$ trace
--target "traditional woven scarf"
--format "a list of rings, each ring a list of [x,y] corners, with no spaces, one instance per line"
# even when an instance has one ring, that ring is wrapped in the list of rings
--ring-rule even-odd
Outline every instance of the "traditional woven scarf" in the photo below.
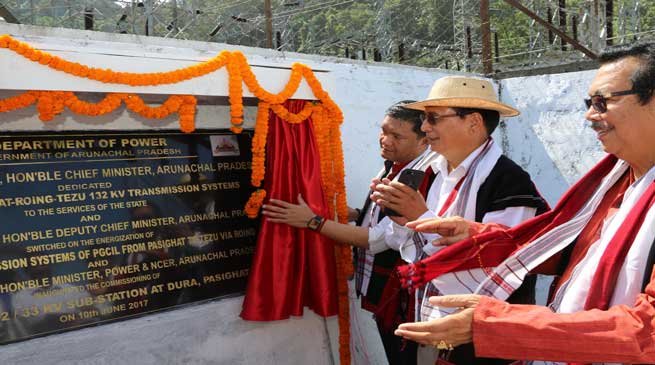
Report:
[[[478,190],[487,178],[503,153],[491,137],[482,147],[473,159],[464,176],[459,180],[446,199],[438,209],[438,213],[440,217],[459,216],[473,220],[475,219],[476,205]],[[418,319],[427,319],[436,308],[426,300],[431,296],[441,295],[440,291],[430,282],[425,287],[416,291],[415,313]],[[420,233],[414,232],[412,238],[417,255],[417,261],[426,257],[433,252],[435,247],[423,237]]]
[[[610,155],[605,158],[567,191],[553,210],[508,230],[491,232],[470,238],[448,247],[434,256],[413,265],[405,266],[399,269],[403,286],[416,287],[430,281],[444,294],[478,293],[505,300],[521,283],[528,272],[569,245],[583,229],[598,206],[604,195],[629,167],[625,161],[621,161]],[[626,282],[633,280],[625,277],[623,261],[642,262],[641,274],[646,267],[643,252],[647,252],[654,235],[652,227],[655,223],[655,213],[651,208],[655,197],[654,168],[631,187],[632,191],[623,203],[601,237],[597,260],[590,263],[590,267],[597,267],[593,280],[592,290],[587,293],[587,302],[583,308],[603,308],[616,303],[629,303],[637,293],[614,295],[613,289],[617,281]]]
[[[355,274],[356,293],[365,295],[367,292],[374,264],[375,255],[371,251],[361,248],[355,248],[357,251],[357,262]],[[400,171],[396,171],[391,178],[396,180],[400,172],[406,168],[419,169],[423,170],[428,167],[431,162],[438,156],[428,148],[415,159],[402,167]],[[364,216],[360,226],[370,228],[377,224],[379,219],[380,211],[379,207],[375,204],[371,202],[364,213],[363,211]],[[376,176],[376,178],[385,177],[387,173],[391,174],[392,167],[389,165],[389,169],[383,168]]]
[[[458,215],[473,220],[475,219],[475,213],[477,194],[480,187],[489,175],[498,160],[503,153],[491,138],[484,144],[473,159],[466,173],[456,185],[456,189],[450,192],[447,200],[438,207],[429,207],[431,210],[438,211],[442,217],[446,217]],[[425,239],[421,233],[408,231],[411,238],[411,244],[398,247],[402,257],[407,261],[416,262],[429,256],[437,252],[439,249],[432,245]],[[439,194],[438,187],[432,186],[428,194],[428,200],[435,194]],[[436,166],[432,166],[434,171],[438,174]],[[390,231],[390,235],[395,234]]]

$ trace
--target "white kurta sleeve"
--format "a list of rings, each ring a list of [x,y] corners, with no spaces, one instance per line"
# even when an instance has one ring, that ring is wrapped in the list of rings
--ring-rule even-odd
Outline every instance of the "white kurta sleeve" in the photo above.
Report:
[[[415,254],[414,246],[412,240],[412,235],[414,231],[406,227],[393,222],[387,227],[386,240],[387,238],[387,245],[391,248],[399,252],[402,259],[407,262],[413,262]]]
[[[535,216],[536,212],[536,208],[530,207],[508,207],[508,208],[501,210],[489,212],[483,216],[482,223],[496,223],[504,225],[510,227],[517,225],[522,222]]]
[[[420,235],[424,241],[423,252],[429,256],[434,254],[439,251],[444,247],[442,246],[436,246],[432,244],[432,242],[442,237],[441,235],[434,233],[420,233]],[[440,218],[437,214],[430,210],[428,210],[421,216],[417,219]]]
[[[425,247],[418,247],[415,243],[413,237],[414,231],[406,227],[392,222],[387,226],[386,241],[389,248],[399,251],[401,258],[405,261],[411,263],[419,259],[421,255],[418,254],[417,250],[421,249],[425,249]],[[421,233],[421,242],[425,242],[425,240],[433,240],[439,238],[440,236],[436,234],[426,234],[424,237]],[[427,211],[418,219],[436,217],[433,212]],[[440,248],[436,246],[437,250]]]
[[[384,217],[378,224],[370,228],[368,234],[368,241],[369,247],[368,249],[371,253],[376,254],[384,251],[390,248],[387,244],[386,236],[388,228],[387,228],[392,222],[388,217]]]

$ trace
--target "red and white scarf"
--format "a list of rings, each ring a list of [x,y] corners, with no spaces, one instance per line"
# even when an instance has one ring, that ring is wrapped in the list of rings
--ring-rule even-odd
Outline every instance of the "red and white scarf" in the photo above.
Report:
[[[477,195],[480,187],[485,181],[502,155],[502,151],[491,137],[470,156],[471,162],[464,174],[438,209],[435,209],[441,217],[459,216],[475,221]],[[417,319],[427,319],[436,309],[427,299],[431,296],[442,295],[438,287],[428,282],[425,288],[418,289],[415,296],[415,314]],[[417,254],[417,259],[426,257],[439,250],[420,234],[415,232],[412,235],[413,248]],[[434,186],[429,190],[428,201],[435,198],[434,194],[439,194],[439,188]]]
[[[479,293],[504,300],[521,284],[528,272],[559,252],[575,240],[596,210],[604,195],[629,167],[627,163],[609,155],[566,192],[553,210],[529,220],[511,229],[486,233],[457,243],[422,261],[399,268],[402,284],[408,287],[417,287],[430,281],[443,294]],[[641,280],[646,269],[646,255],[655,237],[655,210],[652,206],[655,199],[655,167],[626,190],[621,206],[616,214],[603,227],[601,238],[578,266],[571,280],[562,287],[555,297],[554,308],[568,311],[595,308],[604,309],[615,304],[632,304],[641,290]],[[578,308],[567,304],[578,299]],[[448,313],[435,311],[431,318]],[[588,299],[580,302],[579,297]]]
[[[358,293],[367,293],[368,288],[373,268],[375,253],[363,248],[355,248],[358,252],[358,261],[355,270],[355,277],[356,289]],[[416,169],[424,171],[438,155],[428,147],[423,153],[407,164],[399,171],[394,175],[393,180],[397,181],[400,172],[406,169]],[[375,203],[371,202],[365,214],[361,224],[362,227],[371,228],[380,223],[378,219],[380,213],[380,209]],[[376,178],[381,178],[385,172],[383,168],[376,176]],[[390,224],[388,217],[382,224]]]

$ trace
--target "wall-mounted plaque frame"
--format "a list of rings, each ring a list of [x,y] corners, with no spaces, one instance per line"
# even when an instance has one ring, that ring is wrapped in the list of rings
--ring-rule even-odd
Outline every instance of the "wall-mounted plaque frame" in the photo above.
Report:
[[[253,190],[250,185],[251,163],[251,134],[247,131],[237,136],[227,130],[210,130],[188,134],[158,131],[122,132],[70,132],[4,133],[0,138],[0,321],[0,344],[46,334],[133,316],[196,301],[233,295],[244,292],[257,234],[258,221],[246,218],[243,208]]]

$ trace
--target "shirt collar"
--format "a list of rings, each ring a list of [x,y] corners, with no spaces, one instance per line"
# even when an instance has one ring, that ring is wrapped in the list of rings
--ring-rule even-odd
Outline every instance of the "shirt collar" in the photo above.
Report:
[[[415,168],[419,167],[416,165],[422,165],[424,164],[420,162],[431,152],[429,145],[423,153],[422,153],[409,163],[406,165],[411,168]]]
[[[449,174],[448,171],[448,165],[447,161],[444,156],[440,155],[435,159],[431,165],[432,169],[436,172],[438,172],[444,177],[451,176],[464,176],[471,166],[471,165],[476,158],[482,151],[488,142],[486,141],[477,148],[472,152],[459,164],[457,168],[453,169]]]

